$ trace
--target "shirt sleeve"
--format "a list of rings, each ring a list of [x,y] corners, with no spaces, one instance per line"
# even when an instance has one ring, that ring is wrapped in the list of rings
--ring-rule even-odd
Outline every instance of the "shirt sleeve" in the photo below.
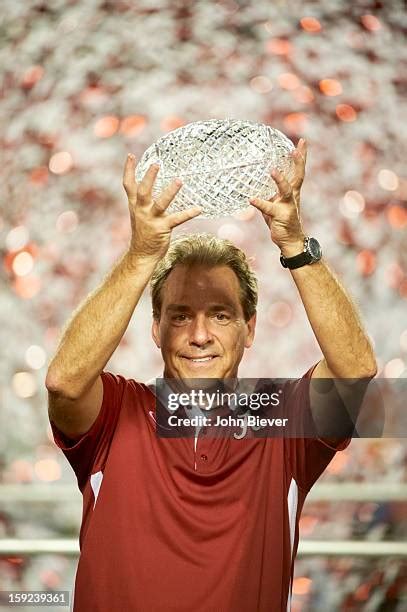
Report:
[[[101,376],[103,384],[103,398],[101,408],[96,419],[88,431],[79,437],[72,439],[64,435],[50,419],[50,423],[55,443],[61,449],[74,471],[77,478],[79,489],[82,490],[91,473],[95,471],[95,465],[98,470],[103,469],[115,430],[120,412],[123,396],[127,381],[124,377],[107,372],[102,372]]]
[[[328,440],[317,436],[311,410],[309,388],[312,373],[317,364],[315,364],[298,380],[289,382],[285,391],[285,401],[290,416],[296,420],[296,427],[300,427],[302,431],[306,432],[306,436],[299,438],[289,438],[285,439],[288,455],[288,459],[292,475],[300,488],[309,491],[313,485],[326,468],[337,452],[346,449],[352,437],[340,438],[333,444],[332,438]]]

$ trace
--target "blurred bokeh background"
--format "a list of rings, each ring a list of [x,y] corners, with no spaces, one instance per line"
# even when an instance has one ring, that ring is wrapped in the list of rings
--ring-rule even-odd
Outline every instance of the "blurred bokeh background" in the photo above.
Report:
[[[72,589],[82,500],[69,464],[54,444],[48,422],[45,374],[62,326],[83,298],[99,283],[125,249],[130,235],[127,205],[122,183],[123,165],[128,151],[139,157],[150,144],[167,132],[192,121],[227,117],[257,121],[278,128],[296,143],[302,135],[309,143],[307,174],[302,193],[304,228],[321,242],[325,258],[356,301],[376,351],[380,377],[392,380],[407,377],[407,178],[405,169],[407,125],[405,98],[407,67],[405,36],[407,17],[403,0],[375,1],[330,0],[326,2],[301,1],[189,0],[55,0],[40,2],[1,1],[0,42],[1,203],[0,224],[1,271],[0,386],[0,589]],[[365,610],[369,612],[407,609],[406,577],[407,447],[403,437],[391,439],[358,439],[336,457],[314,489],[304,509],[301,524],[301,542],[293,586],[294,612]],[[283,270],[260,213],[250,210],[230,218],[191,221],[182,231],[207,231],[232,240],[251,257],[260,283],[257,341],[245,357],[239,374],[254,377],[300,377],[321,355],[290,274]],[[143,381],[161,374],[161,355],[150,339],[151,307],[147,291],[122,341],[106,369]]]

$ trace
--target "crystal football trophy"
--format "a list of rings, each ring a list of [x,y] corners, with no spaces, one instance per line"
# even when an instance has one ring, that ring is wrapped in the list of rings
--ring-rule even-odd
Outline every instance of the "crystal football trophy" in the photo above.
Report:
[[[136,167],[136,181],[140,182],[152,163],[158,163],[160,167],[153,188],[153,198],[157,198],[166,187],[177,177],[184,183],[167,209],[169,213],[183,210],[197,204],[203,209],[200,217],[215,218],[227,216],[250,207],[249,198],[271,199],[279,190],[270,173],[273,168],[278,168],[290,181],[294,174],[294,163],[289,154],[295,149],[293,143],[280,131],[269,126],[255,122],[231,119],[219,120],[212,120],[193,122],[169,132],[145,151]]]

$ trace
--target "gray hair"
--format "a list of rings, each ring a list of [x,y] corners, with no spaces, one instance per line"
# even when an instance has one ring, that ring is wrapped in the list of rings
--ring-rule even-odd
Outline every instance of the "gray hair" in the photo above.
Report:
[[[244,252],[228,240],[218,238],[208,233],[199,233],[180,236],[172,241],[164,258],[157,264],[150,281],[153,312],[153,318],[160,320],[162,301],[162,288],[171,271],[178,265],[192,266],[197,265],[204,265],[210,267],[225,265],[232,269],[236,274],[240,287],[240,299],[246,322],[256,313],[258,295],[257,280],[255,275],[251,268]]]

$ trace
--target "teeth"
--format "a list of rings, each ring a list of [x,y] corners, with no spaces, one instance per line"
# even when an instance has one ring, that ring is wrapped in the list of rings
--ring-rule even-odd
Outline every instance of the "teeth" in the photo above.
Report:
[[[203,358],[191,359],[192,361],[197,362],[203,362],[208,361],[212,359],[212,357],[206,357],[208,358]]]

